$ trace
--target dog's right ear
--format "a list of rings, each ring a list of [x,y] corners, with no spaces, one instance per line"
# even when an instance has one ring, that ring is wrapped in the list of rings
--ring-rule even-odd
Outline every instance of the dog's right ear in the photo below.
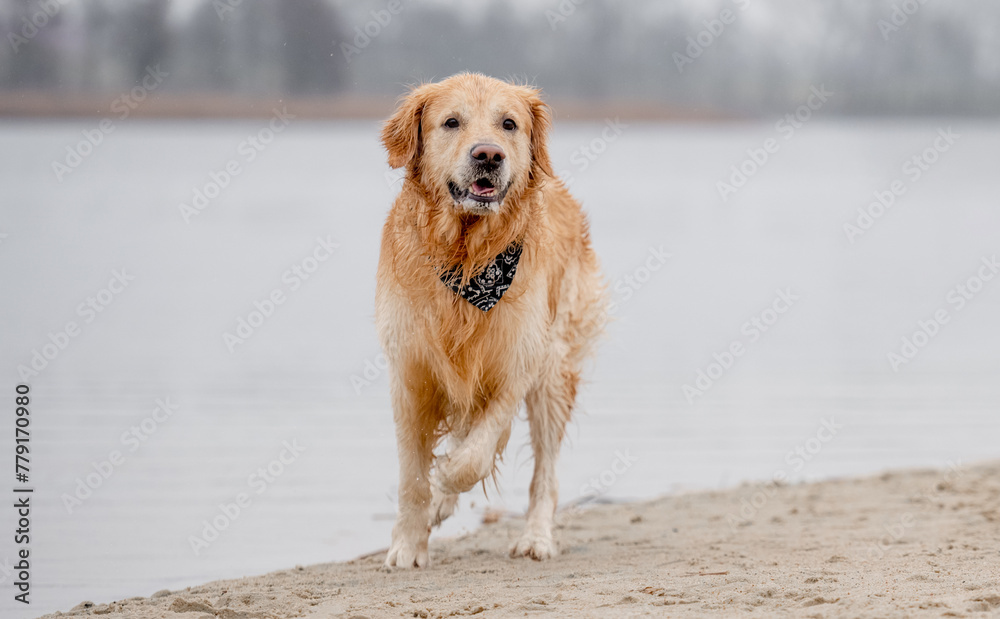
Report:
[[[394,113],[385,123],[382,130],[381,139],[388,153],[388,163],[393,168],[405,167],[418,156],[420,145],[420,125],[422,113],[429,97],[432,84],[427,84],[415,88],[401,98]]]

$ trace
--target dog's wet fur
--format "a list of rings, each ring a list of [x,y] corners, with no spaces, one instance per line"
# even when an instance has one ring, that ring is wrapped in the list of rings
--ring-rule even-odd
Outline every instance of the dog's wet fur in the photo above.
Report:
[[[558,553],[552,531],[558,496],[555,462],[575,401],[581,367],[606,319],[607,293],[581,208],[554,174],[546,147],[551,118],[538,90],[476,74],[460,74],[440,82],[421,85],[404,96],[381,133],[391,167],[406,167],[405,181],[384,226],[377,278],[376,327],[390,366],[390,386],[400,465],[398,513],[386,566],[427,567],[429,530],[453,513],[459,495],[491,475],[507,443],[516,410],[525,401],[535,462],[525,534],[511,546],[511,555],[545,559]],[[461,266],[465,284],[514,243],[521,243],[522,253],[511,288],[488,313],[465,301],[440,281],[439,272]],[[447,436],[447,453],[435,457],[435,448]]]

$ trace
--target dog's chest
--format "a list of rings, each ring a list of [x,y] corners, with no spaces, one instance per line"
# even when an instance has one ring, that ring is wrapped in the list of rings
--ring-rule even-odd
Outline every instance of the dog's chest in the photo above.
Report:
[[[465,388],[475,391],[491,391],[493,386],[519,383],[537,374],[549,347],[546,304],[544,291],[532,286],[531,278],[525,273],[515,278],[508,292],[486,312],[470,303],[446,286],[441,287],[448,300],[438,306],[439,315],[431,317],[429,324],[435,331],[437,366],[449,368],[443,374],[461,378]]]

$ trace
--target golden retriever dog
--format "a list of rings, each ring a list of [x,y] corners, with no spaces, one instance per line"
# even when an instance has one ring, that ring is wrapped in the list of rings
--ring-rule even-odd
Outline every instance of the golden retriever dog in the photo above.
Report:
[[[440,82],[421,85],[403,97],[381,134],[391,167],[406,167],[405,180],[384,225],[377,276],[376,328],[390,366],[390,387],[398,445],[399,468],[398,513],[385,566],[427,567],[429,530],[453,513],[459,495],[494,473],[496,461],[503,454],[519,404],[525,401],[535,463],[524,535],[511,546],[511,555],[544,559],[557,554],[552,532],[558,496],[555,462],[575,401],[581,365],[602,328],[607,310],[606,290],[580,206],[553,173],[546,142],[551,117],[537,90],[476,74],[459,74]],[[447,454],[434,455],[443,437],[448,436]]]

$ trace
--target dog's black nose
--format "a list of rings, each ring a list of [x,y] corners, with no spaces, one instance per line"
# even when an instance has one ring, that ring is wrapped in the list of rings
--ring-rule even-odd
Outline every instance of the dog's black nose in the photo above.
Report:
[[[475,162],[482,163],[488,163],[499,164],[505,158],[505,154],[503,150],[499,145],[484,143],[480,143],[473,146],[470,152],[470,156]]]

